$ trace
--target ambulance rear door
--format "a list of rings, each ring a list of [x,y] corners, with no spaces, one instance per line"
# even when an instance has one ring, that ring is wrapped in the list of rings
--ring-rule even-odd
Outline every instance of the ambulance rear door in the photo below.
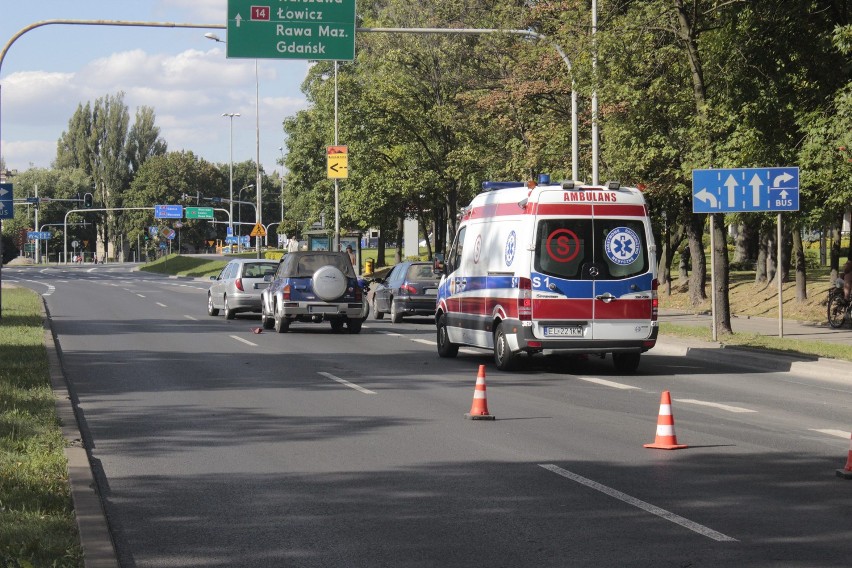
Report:
[[[532,260],[533,316],[536,336],[546,338],[575,338],[590,340],[617,340],[641,339],[651,335],[651,317],[653,272],[649,252],[650,240],[643,217],[630,218],[596,215],[595,208],[606,214],[615,210],[590,203],[577,203],[551,207],[539,207],[536,223],[535,249]]]

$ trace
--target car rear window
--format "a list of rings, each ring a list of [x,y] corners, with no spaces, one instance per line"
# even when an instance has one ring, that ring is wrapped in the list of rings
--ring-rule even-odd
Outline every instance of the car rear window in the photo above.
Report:
[[[406,274],[406,279],[410,281],[436,281],[440,279],[440,274],[435,274],[431,264],[425,264],[421,265],[410,265]]]
[[[243,278],[262,278],[269,274],[273,274],[277,267],[277,263],[273,264],[269,263],[245,263],[243,269]]]
[[[344,253],[338,254],[332,252],[315,254],[303,253],[290,253],[285,258],[281,276],[286,277],[311,277],[319,268],[329,265],[336,267],[347,276],[351,277],[355,277],[354,270],[349,260],[348,254]]]

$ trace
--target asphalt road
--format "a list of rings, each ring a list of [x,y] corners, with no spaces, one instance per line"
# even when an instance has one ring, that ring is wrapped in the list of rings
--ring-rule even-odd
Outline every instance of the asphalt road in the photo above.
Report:
[[[852,547],[851,483],[834,476],[847,457],[852,416],[852,377],[819,377],[755,370],[728,352],[714,361],[677,356],[662,347],[645,355],[637,375],[618,376],[608,360],[534,359],[523,372],[496,372],[488,353],[463,349],[456,360],[438,359],[429,319],[368,321],[360,335],[333,334],[327,324],[294,324],[289,334],[252,333],[260,318],[245,316],[232,321],[206,315],[206,283],[129,271],[126,265],[3,269],[4,279],[45,294],[65,371],[83,418],[83,437],[91,452],[120,563],[124,567],[291,566],[796,566],[848,566]],[[654,440],[661,394],[671,390],[678,441],[690,448],[674,451],[645,449]],[[495,421],[466,421],[479,365],[486,364],[487,402]]]

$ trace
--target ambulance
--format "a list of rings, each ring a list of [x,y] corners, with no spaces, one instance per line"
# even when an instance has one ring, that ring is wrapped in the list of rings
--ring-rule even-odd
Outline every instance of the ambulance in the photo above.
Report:
[[[636,371],[642,353],[654,347],[658,333],[657,313],[658,309],[655,247],[647,205],[640,190],[609,181],[605,186],[588,186],[572,180],[551,185],[548,176],[540,176],[539,182],[484,182],[482,191],[462,213],[459,228],[446,258],[434,265],[442,274],[436,302],[437,349],[440,357],[456,357],[460,346],[471,346],[493,350],[496,366],[502,370],[513,369],[525,354],[611,354],[616,370],[627,373]]]

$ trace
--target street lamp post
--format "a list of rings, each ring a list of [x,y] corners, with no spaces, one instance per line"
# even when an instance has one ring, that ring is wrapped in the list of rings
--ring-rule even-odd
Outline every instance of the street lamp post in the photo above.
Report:
[[[231,231],[231,236],[233,236],[233,225],[232,221],[233,215],[233,117],[241,117],[240,113],[223,113],[222,117],[228,117],[230,122],[230,132],[229,155],[229,175],[230,181],[229,202],[229,227]]]
[[[280,221],[283,225],[284,217],[284,181],[285,171],[283,146],[278,148],[281,153],[282,166],[281,183],[281,188]],[[280,226],[279,231],[280,233]]]

